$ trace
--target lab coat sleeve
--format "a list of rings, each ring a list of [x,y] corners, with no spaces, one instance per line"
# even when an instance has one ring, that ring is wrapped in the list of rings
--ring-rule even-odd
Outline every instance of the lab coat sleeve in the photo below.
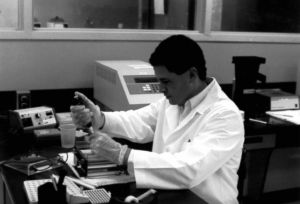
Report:
[[[149,142],[153,140],[154,133],[160,106],[162,100],[159,101],[137,110],[133,110],[116,112],[105,112],[106,124],[101,132],[110,133],[113,137],[124,138],[129,140],[133,142],[144,143]]]
[[[137,186],[141,188],[183,189],[189,189],[199,184],[214,173],[240,151],[242,147],[244,139],[244,131],[242,119],[235,111],[227,110],[225,111],[221,111],[209,117],[203,129],[195,133],[196,135],[191,144],[182,151],[173,154],[166,152],[160,154],[156,153],[137,150],[131,150],[133,151],[129,161],[133,164]]]

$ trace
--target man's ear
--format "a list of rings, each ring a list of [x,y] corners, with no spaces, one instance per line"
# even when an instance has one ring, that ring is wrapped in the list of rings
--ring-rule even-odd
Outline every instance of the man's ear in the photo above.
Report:
[[[189,72],[189,76],[191,80],[193,80],[198,76],[198,72],[196,68],[195,67],[191,67],[193,68],[190,68]]]

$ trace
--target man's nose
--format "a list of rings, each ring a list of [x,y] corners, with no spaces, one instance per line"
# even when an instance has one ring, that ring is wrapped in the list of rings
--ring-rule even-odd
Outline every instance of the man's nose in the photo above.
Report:
[[[166,90],[166,88],[162,85],[160,83],[159,88],[160,92],[165,92]]]

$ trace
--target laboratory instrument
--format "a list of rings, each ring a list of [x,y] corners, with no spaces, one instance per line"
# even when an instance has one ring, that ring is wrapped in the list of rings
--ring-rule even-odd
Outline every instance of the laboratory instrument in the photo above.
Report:
[[[50,107],[44,106],[40,106],[42,107],[38,107],[9,111],[9,119],[10,131],[14,133],[33,133],[34,130],[39,129],[53,128],[57,125],[57,121],[54,109]]]
[[[120,61],[96,61],[96,66],[94,76],[94,98],[101,108],[104,107],[108,110],[117,111],[122,111],[138,109],[158,100],[164,96],[160,91],[159,83],[154,74],[153,66],[145,62],[136,60],[122,60]]]

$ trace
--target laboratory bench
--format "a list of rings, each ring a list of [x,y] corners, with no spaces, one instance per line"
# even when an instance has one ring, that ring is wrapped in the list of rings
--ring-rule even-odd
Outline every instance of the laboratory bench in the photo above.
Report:
[[[4,194],[9,195],[12,204],[24,204],[29,203],[24,188],[24,181],[30,180],[49,179],[50,177],[48,171],[44,172],[34,175],[28,176],[20,172],[11,169],[7,167],[2,167],[2,174]],[[188,190],[157,190],[157,204],[177,204],[185,203],[194,204],[205,204],[207,203],[192,192]],[[131,182],[126,184],[118,184],[99,187],[104,189],[112,194],[112,197],[120,199],[125,198],[129,195],[137,196],[149,190],[147,189],[137,189],[135,183]],[[67,166],[62,167],[68,171],[68,175],[72,175],[72,173]],[[53,169],[51,173],[58,174],[58,169]]]
[[[280,148],[299,147],[300,145],[300,126],[288,122],[273,118],[268,117],[256,118],[256,119],[265,122],[263,123],[255,122],[247,120],[244,122],[245,126],[245,141],[244,148],[246,151],[246,167],[245,188],[244,192],[245,196],[249,197],[255,201],[259,202],[261,200],[263,192],[271,156],[274,149]],[[5,160],[17,155],[31,151],[37,151],[50,146],[60,146],[60,141],[38,141],[33,136],[27,135],[14,135],[2,130],[0,134],[1,141],[0,146],[0,161]],[[23,182],[27,179],[37,179],[44,174],[28,177],[20,173],[4,167],[2,174],[7,191],[15,202],[13,203],[26,203],[27,199],[23,187]],[[183,191],[163,191],[159,200],[164,201],[161,203],[169,203],[166,201],[173,201],[171,203],[185,203],[182,198],[187,199],[191,199],[191,203],[206,203],[200,198],[199,198],[189,190]],[[125,140],[118,140],[122,143],[126,143],[131,147],[138,149],[151,150],[151,143],[141,145],[129,142]],[[20,186],[21,191],[16,191],[14,186]],[[124,185],[124,189],[129,188],[128,186]],[[135,192],[139,192],[138,188]]]
[[[274,150],[278,150],[282,148],[294,148],[300,147],[300,126],[295,124],[272,117],[268,116],[264,116],[256,118],[255,117],[255,121],[245,120],[244,124],[245,130],[245,139],[244,148],[246,151],[246,157],[245,161],[246,169],[246,176],[245,183],[246,189],[243,193],[247,195],[245,196],[251,198],[258,202],[262,202],[263,204],[264,189],[270,162]]]
[[[1,161],[26,153],[31,153],[47,151],[51,155],[56,155],[60,153],[64,153],[68,151],[72,151],[72,149],[65,149],[60,147],[60,140],[40,144],[28,135],[19,135],[17,136],[0,130],[0,136],[2,143],[0,143],[0,161]],[[24,188],[24,181],[29,180],[49,179],[50,175],[49,171],[43,172],[29,176],[6,166],[1,166],[1,172],[3,183],[3,189],[4,203],[9,198],[12,204],[24,204],[29,203]],[[157,189],[157,204],[179,204],[183,203],[196,204],[206,204],[206,202],[189,190],[163,190]],[[107,191],[111,192],[112,197],[120,199],[125,198],[129,195],[138,196],[150,189],[137,189],[135,182],[129,182],[131,183],[101,186],[98,188],[103,188]],[[65,169],[68,173],[68,175],[76,177],[68,165],[65,164],[62,166],[51,170],[52,173],[58,175],[61,168]]]
[[[248,120],[244,122],[245,132],[245,142],[246,146],[250,144],[254,144],[259,145],[257,144],[263,143],[263,137],[267,135],[275,135],[274,140],[271,147],[281,148],[290,147],[300,147],[300,130],[299,125],[296,125],[290,122],[281,120],[273,117],[265,116],[263,117],[255,118],[259,121],[265,122],[266,124],[261,123]],[[262,136],[262,138],[258,139],[253,138],[255,138]]]

